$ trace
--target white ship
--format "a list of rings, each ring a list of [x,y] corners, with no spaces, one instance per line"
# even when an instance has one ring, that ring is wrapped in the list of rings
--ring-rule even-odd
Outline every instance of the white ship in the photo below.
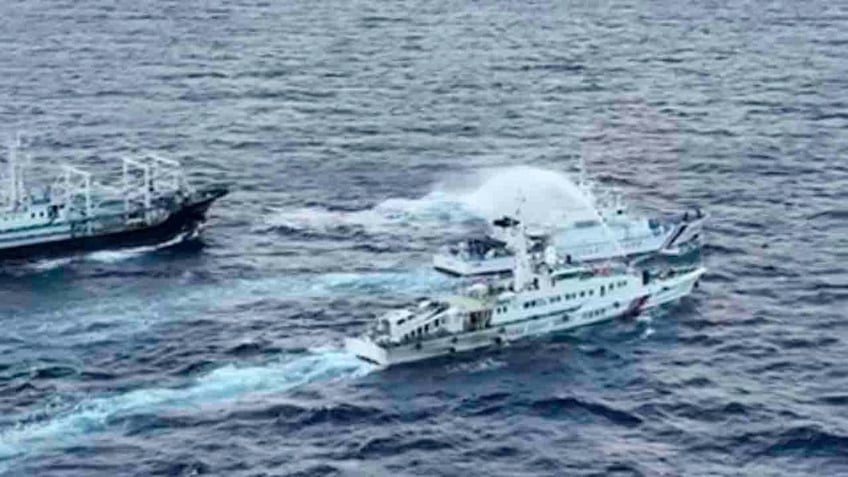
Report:
[[[545,248],[549,243],[575,261],[587,262],[606,260],[617,257],[646,255],[657,253],[675,253],[686,246],[699,243],[707,217],[700,209],[662,218],[650,218],[632,214],[620,195],[607,191],[600,193],[596,191],[597,185],[586,179],[582,161],[578,188],[585,201],[585,209],[592,212],[592,217],[560,224],[541,226],[545,230],[528,235],[532,248]],[[513,247],[508,233],[498,222],[494,220],[491,235],[467,240],[441,248],[433,257],[433,265],[438,270],[452,275],[467,276],[508,273],[514,265]]]
[[[565,226],[555,233],[541,232],[528,234],[527,238],[531,243],[531,248],[543,249],[550,244],[563,251],[574,261],[587,262],[608,260],[612,258],[641,256],[658,253],[675,254],[689,246],[698,246],[706,216],[698,211],[664,219],[652,219],[623,215],[603,220],[576,222]],[[509,273],[515,262],[513,247],[508,238],[499,230],[498,221],[493,221],[493,235],[469,239],[456,244],[443,247],[433,258],[433,265],[437,270],[457,276],[493,275]]]
[[[410,309],[395,310],[377,318],[368,331],[359,337],[349,338],[345,342],[347,350],[364,360],[386,366],[492,346],[498,346],[517,339],[576,328],[623,316],[636,315],[653,308],[676,301],[689,294],[705,271],[700,265],[674,269],[635,271],[622,264],[608,264],[600,266],[579,265],[558,260],[553,247],[548,247],[542,260],[533,257],[528,250],[527,235],[518,220],[505,219],[503,224],[515,249],[511,280],[471,286],[463,294],[424,301]]]

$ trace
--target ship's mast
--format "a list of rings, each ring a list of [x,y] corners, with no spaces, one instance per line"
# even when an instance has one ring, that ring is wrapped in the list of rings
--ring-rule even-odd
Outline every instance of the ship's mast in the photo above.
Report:
[[[14,136],[9,139],[8,162],[8,188],[7,195],[8,203],[7,205],[11,211],[15,208],[16,196],[16,188],[17,184],[15,172],[16,154],[16,139]]]
[[[3,195],[6,202],[6,206],[8,210],[16,210],[28,197],[25,190],[24,182],[25,178],[24,169],[25,165],[22,161],[20,151],[22,143],[21,137],[16,133],[10,137],[8,148],[7,181],[6,190]]]
[[[511,221],[509,232],[511,236],[511,242],[515,256],[515,260],[513,272],[514,283],[513,287],[516,292],[525,289],[532,279],[532,271],[528,249],[526,229],[521,212],[521,207],[524,201],[523,195],[515,214],[516,219]]]
[[[19,188],[18,167],[18,149],[20,142],[20,137],[16,134],[10,139],[9,146],[9,154],[8,173],[9,185],[8,198],[9,202],[8,205],[11,210],[16,209],[21,195]]]

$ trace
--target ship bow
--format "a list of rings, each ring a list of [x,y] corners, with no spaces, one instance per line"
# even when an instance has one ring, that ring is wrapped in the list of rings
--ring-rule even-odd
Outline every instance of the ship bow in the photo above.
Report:
[[[345,348],[348,352],[365,361],[382,366],[388,365],[388,354],[386,350],[372,341],[372,340],[366,337],[345,338]]]

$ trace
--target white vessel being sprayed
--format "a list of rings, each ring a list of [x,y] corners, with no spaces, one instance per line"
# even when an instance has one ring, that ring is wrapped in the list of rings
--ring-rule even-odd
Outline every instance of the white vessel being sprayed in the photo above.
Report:
[[[474,285],[459,295],[423,301],[414,308],[395,310],[377,318],[368,331],[361,336],[346,339],[346,349],[364,360],[386,366],[480,348],[499,345],[522,338],[580,327],[623,316],[636,315],[646,310],[675,301],[689,294],[706,269],[698,265],[675,269],[634,271],[623,264],[608,264],[596,267],[563,262],[557,259],[554,248],[548,247],[542,257],[530,254],[524,226],[516,219],[504,218],[501,222],[510,235],[515,251],[511,279]]]
[[[700,209],[664,217],[651,218],[633,214],[620,195],[609,190],[599,191],[596,183],[586,178],[585,169],[581,160],[576,190],[580,197],[580,216],[578,220],[570,220],[566,217],[561,223],[540,225],[541,231],[530,235],[531,248],[546,247],[549,243],[575,261],[601,261],[624,256],[632,257],[657,253],[675,253],[683,247],[699,244],[706,216]],[[515,260],[511,235],[498,222],[494,220],[491,235],[473,238],[441,248],[433,257],[433,267],[440,271],[458,276],[505,274],[513,268]]]

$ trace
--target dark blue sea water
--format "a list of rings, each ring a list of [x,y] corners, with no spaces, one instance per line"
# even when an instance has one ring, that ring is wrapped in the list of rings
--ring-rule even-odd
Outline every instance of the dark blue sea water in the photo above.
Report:
[[[0,473],[12,476],[253,475],[823,475],[848,475],[848,55],[848,4],[843,2],[503,1],[143,1],[7,0],[0,3],[0,120],[5,131],[30,133],[33,160],[72,160],[96,169],[121,156],[153,151],[184,161],[196,182],[231,181],[235,192],[214,206],[202,243],[165,249],[110,252],[3,268],[0,282]],[[652,213],[700,204],[712,214],[705,253],[710,272],[695,295],[649,322],[618,322],[484,352],[377,372],[340,351],[341,337],[359,332],[376,314],[452,285],[427,267],[435,247],[480,228],[481,219],[524,193],[537,212],[567,206],[560,196],[578,156],[601,181],[620,188],[638,208]]]

